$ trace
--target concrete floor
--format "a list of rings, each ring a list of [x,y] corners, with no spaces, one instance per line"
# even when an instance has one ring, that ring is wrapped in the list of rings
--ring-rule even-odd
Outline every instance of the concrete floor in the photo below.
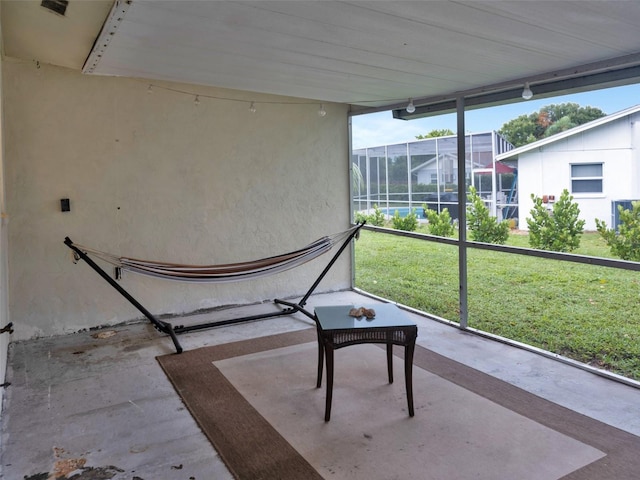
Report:
[[[2,416],[2,478],[9,480],[42,480],[57,478],[81,480],[115,479],[119,480],[208,479],[223,480],[233,478],[183,405],[154,357],[174,351],[171,340],[145,322],[107,329],[18,343],[11,345],[7,381],[12,383],[7,390]],[[412,314],[419,326],[419,344],[559,404],[640,437],[640,389],[611,380],[540,355],[485,338]],[[200,331],[178,336],[185,350],[311,327],[313,323],[302,314]],[[185,317],[174,322],[187,324],[264,312],[274,307],[262,304]],[[316,305],[339,304],[370,304],[376,302],[353,291],[312,296],[307,305],[310,310]]]

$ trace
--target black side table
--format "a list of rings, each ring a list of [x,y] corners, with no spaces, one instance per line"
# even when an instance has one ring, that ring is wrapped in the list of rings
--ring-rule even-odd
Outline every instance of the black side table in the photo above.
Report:
[[[413,357],[417,335],[417,325],[408,318],[397,306],[390,304],[381,304],[372,306],[376,313],[374,319],[368,319],[364,317],[357,318],[349,316],[349,312],[353,305],[321,306],[315,308],[315,313],[318,336],[319,355],[318,360],[317,388],[321,387],[324,361],[326,361],[327,369],[325,421],[329,421],[331,412],[334,366],[334,350],[351,345],[370,343],[381,343],[387,345],[387,364],[389,383],[393,383],[392,352],[393,345],[405,346],[404,364],[405,368],[405,379],[409,416],[414,417],[412,374]]]

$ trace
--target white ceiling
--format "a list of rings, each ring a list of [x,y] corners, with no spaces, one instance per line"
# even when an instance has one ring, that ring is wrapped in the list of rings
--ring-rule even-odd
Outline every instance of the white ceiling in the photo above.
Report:
[[[1,17],[3,55],[13,58],[52,64],[75,69],[81,69],[113,5],[113,0],[71,1],[64,17],[42,7],[39,0],[0,0],[0,19]]]
[[[404,104],[411,98],[433,101],[454,96],[459,92],[481,93],[519,87],[529,79],[535,92],[537,83],[640,66],[640,1],[533,1],[272,1],[225,1],[137,0],[118,2],[108,15],[111,2],[70,0],[65,18],[47,11],[36,1],[2,1],[2,22],[5,56],[34,59],[73,68],[83,67],[86,74],[126,76],[215,86],[370,107],[392,107]],[[107,23],[99,38],[99,30],[106,17]],[[638,82],[637,78],[617,82]]]

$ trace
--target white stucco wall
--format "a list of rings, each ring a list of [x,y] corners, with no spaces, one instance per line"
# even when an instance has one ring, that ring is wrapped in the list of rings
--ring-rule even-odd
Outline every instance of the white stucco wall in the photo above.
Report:
[[[2,114],[2,107],[3,103],[2,98],[3,87],[2,82],[2,62],[0,62],[0,328],[5,326],[10,322],[8,307],[8,266],[7,229],[5,225],[8,221],[5,203],[5,185],[4,162],[4,117]],[[0,383],[4,383],[6,373],[8,344],[11,335],[7,332],[0,335]],[[2,399],[4,395],[4,388],[0,388],[0,406],[2,403]],[[0,31],[0,51],[2,51],[2,35]]]
[[[611,201],[616,200],[633,199],[640,198],[640,184],[638,176],[640,157],[636,148],[638,136],[637,116],[623,118],[576,135],[543,146],[536,150],[522,154],[518,157],[519,228],[527,230],[528,226],[526,220],[533,206],[530,196],[556,195],[556,200],[565,188],[571,192],[571,164],[580,163],[603,163],[603,192],[599,194],[572,194],[581,211],[580,218],[585,219],[585,230],[596,230],[595,218],[603,220],[609,225],[611,224]]]
[[[7,61],[4,66],[7,208],[10,215],[9,240],[10,313],[16,328],[15,339],[54,335],[141,318],[141,314],[83,262],[73,265],[70,250],[62,243],[66,235],[79,244],[121,255],[181,263],[214,264],[254,259],[291,251],[323,235],[345,230],[349,224],[347,107],[326,103],[327,116],[317,116],[318,105],[302,104],[300,100],[186,85],[162,84],[173,89],[200,94],[200,106],[194,106],[194,96],[157,87],[148,94],[148,82],[134,79],[88,76],[70,70],[27,62]],[[249,303],[304,293],[330,258],[326,256],[303,267],[262,280],[225,284],[194,285],[154,279],[126,273],[120,284],[154,314],[175,314],[224,305]],[[343,256],[317,291],[339,290],[350,287],[350,260],[348,254]],[[70,198],[71,212],[60,212],[60,198]],[[225,99],[256,101],[257,113],[249,113],[249,104]]]

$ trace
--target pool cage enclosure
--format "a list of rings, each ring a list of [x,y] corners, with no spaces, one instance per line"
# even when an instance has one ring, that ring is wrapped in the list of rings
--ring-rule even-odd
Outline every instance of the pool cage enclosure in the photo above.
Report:
[[[458,217],[458,166],[457,139],[454,135],[432,138],[405,143],[357,149],[352,152],[353,182],[353,209],[357,212],[371,212],[376,205],[385,213],[393,215],[395,211],[408,212],[414,208],[419,218],[424,218],[423,206],[438,212],[447,207],[453,220]],[[466,166],[466,184],[468,192],[470,186],[474,186],[492,214],[501,219],[518,219],[517,172],[515,166],[495,161],[495,156],[515,148],[496,131],[481,133],[467,134],[465,138]]]

